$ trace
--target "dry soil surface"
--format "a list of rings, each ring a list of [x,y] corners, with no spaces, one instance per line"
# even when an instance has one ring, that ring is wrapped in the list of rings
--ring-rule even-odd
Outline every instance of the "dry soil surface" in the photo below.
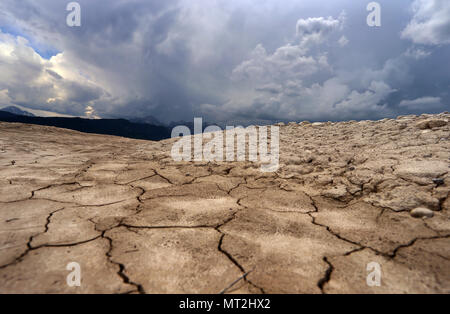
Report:
[[[421,293],[450,293],[450,134],[449,113],[439,115],[407,116],[392,120],[313,124],[307,123],[283,125],[280,130],[281,159],[279,171],[272,173],[261,173],[258,164],[247,162],[217,163],[176,163],[169,154],[175,139],[159,142],[140,141],[108,136],[90,135],[56,128],[18,124],[0,123],[0,293]],[[69,287],[65,278],[72,272],[65,268],[71,261],[81,265],[81,287]],[[381,266],[381,286],[367,286],[367,265],[373,261]]]

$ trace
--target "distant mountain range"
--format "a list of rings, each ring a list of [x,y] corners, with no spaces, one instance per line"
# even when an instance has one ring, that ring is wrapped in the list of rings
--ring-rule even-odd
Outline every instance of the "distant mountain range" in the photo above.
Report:
[[[13,122],[51,126],[69,129],[87,133],[91,133],[118,136],[136,139],[149,140],[157,141],[170,138],[173,128],[180,125],[187,126],[194,135],[194,122],[180,121],[167,124],[162,123],[152,116],[148,116],[143,118],[119,119],[89,119],[77,117],[55,116],[44,116],[46,117],[37,116],[25,110],[14,106],[11,106],[0,109],[0,121],[9,122]],[[229,126],[268,125],[276,123],[275,121],[263,120],[237,120],[233,121],[212,123],[203,121],[203,129],[209,126],[216,125],[224,129]],[[50,112],[44,112],[47,114],[53,114]]]
[[[129,138],[156,141],[166,139],[171,137],[171,128],[142,123],[134,123],[124,119],[99,119],[95,120],[91,119],[56,117],[36,117],[30,113],[14,107],[8,107],[0,110],[0,121],[7,122],[12,122],[50,126],[69,129],[87,133],[91,133],[118,136]]]
[[[1,111],[3,111],[11,113],[17,115],[32,117],[36,116],[35,115],[27,111],[22,110],[19,108],[14,106],[10,106],[8,107],[2,108]]]

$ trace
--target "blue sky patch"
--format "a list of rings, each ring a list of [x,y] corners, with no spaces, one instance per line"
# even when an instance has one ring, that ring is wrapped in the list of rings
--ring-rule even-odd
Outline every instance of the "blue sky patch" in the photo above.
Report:
[[[12,26],[4,25],[0,25],[0,31],[6,34],[9,34],[15,37],[19,36],[25,38],[29,41],[29,46],[44,59],[48,60],[52,57],[56,55],[61,52],[47,44],[40,43],[33,39],[33,38],[16,27]]]

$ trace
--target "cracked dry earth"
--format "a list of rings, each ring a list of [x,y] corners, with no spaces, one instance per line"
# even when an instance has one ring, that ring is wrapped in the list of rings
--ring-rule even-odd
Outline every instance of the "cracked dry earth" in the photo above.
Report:
[[[0,123],[0,293],[420,293],[450,293],[450,141],[450,114],[409,116],[392,120],[314,124],[289,124],[280,128],[280,169],[274,173],[261,173],[258,164],[245,162],[225,163],[176,163],[169,157],[174,140],[151,142],[80,133],[56,128],[18,124]],[[381,288],[366,285],[367,264],[378,262],[382,270]],[[68,287],[66,264],[77,261],[81,267],[81,287]],[[427,208],[429,218],[413,218],[410,212],[417,207]]]

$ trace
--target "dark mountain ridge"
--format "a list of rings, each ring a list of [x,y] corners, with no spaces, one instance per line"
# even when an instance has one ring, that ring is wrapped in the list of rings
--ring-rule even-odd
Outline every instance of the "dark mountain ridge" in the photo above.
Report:
[[[46,117],[36,117],[19,115],[4,111],[0,111],[0,121],[22,123],[56,127],[74,130],[86,133],[89,133],[118,136],[135,139],[158,141],[172,137],[171,136],[171,130],[166,127],[140,123],[133,123],[124,119],[99,119],[97,120],[78,118]]]

